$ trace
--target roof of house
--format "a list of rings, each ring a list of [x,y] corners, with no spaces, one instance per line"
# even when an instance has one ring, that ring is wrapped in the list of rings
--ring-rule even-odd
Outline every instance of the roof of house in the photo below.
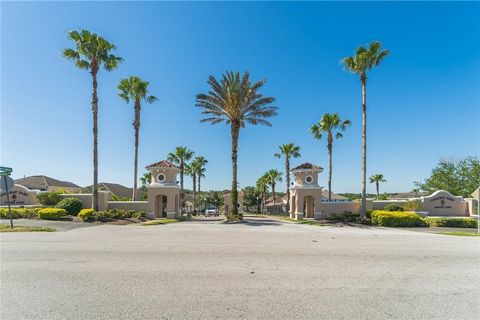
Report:
[[[129,200],[132,196],[132,188],[127,187],[116,183],[100,182],[98,185],[99,190],[103,191],[107,191],[119,197],[125,198],[129,198]],[[91,185],[81,189],[83,190],[81,191],[88,192],[92,192],[92,190],[93,186]],[[137,194],[139,197],[140,193],[139,190],[137,190]]]
[[[286,204],[287,200],[287,196],[286,195],[282,196],[279,195],[275,197],[275,204],[277,205]],[[273,196],[269,196],[265,201],[265,205],[267,206],[271,206],[274,205]]]
[[[80,186],[68,181],[63,181],[52,178],[47,176],[41,175],[33,175],[35,176],[24,177],[26,178],[15,179],[15,183],[26,187],[32,190],[36,189],[43,190],[47,190],[50,188],[76,188],[80,189]]]
[[[308,170],[319,171],[324,169],[316,165],[306,162],[305,162],[290,170],[292,172],[298,170]]]
[[[146,169],[159,168],[172,168],[179,169],[179,167],[178,167],[172,163],[166,160],[163,160],[146,166]]]
[[[348,198],[344,196],[337,194],[333,192],[331,194],[331,199],[334,200],[348,200]],[[322,190],[322,196],[328,199],[328,190]]]
[[[418,193],[410,192],[399,192],[401,193],[397,193],[389,194],[388,197],[390,199],[395,199],[410,198],[414,198],[429,195],[428,193],[424,192],[416,192]]]

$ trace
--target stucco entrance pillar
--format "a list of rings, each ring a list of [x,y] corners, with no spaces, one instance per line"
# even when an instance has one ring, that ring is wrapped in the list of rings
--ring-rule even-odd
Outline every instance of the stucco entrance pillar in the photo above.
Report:
[[[318,186],[318,173],[322,172],[323,168],[317,166],[309,163],[304,163],[291,170],[290,173],[294,175],[294,185],[290,188],[291,200],[290,217],[297,220],[301,220],[305,218],[313,218],[318,219],[322,217],[323,215],[320,209],[322,187]]]
[[[168,161],[164,160],[147,166],[146,169],[150,171],[152,177],[150,183],[147,187],[147,216],[150,218],[176,218],[180,216],[179,204],[180,194],[180,187],[176,180],[177,175],[180,170],[178,167]]]

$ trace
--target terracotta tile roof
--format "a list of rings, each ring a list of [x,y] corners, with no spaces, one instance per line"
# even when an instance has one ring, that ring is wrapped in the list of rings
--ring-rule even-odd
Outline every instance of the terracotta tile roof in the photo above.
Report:
[[[146,166],[146,169],[157,168],[174,168],[179,169],[177,166],[170,162],[166,160],[163,160]]]
[[[47,176],[41,175],[36,175],[18,179],[16,179],[14,183],[22,185],[30,189],[38,189],[44,191],[53,188],[76,188],[80,189],[81,187],[71,182],[67,181],[61,181]]]
[[[291,171],[298,170],[319,170],[324,169],[320,167],[310,163],[306,162],[292,169],[291,170]]]

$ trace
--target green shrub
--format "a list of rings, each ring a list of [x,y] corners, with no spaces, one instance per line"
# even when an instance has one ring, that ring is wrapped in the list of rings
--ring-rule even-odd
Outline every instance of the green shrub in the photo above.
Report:
[[[95,212],[91,209],[84,209],[79,213],[78,217],[84,221],[98,221],[105,222],[111,220],[146,217],[146,213],[142,211],[128,210],[128,211],[117,209],[111,209],[103,211]],[[90,211],[83,211],[85,210],[92,210]]]
[[[55,205],[59,203],[61,201],[60,192],[48,191],[50,192],[42,192],[37,194],[37,198],[42,205]]]
[[[420,211],[423,207],[422,203],[420,201],[414,200],[412,200],[407,202],[403,205],[403,209],[406,211]]]
[[[477,228],[477,220],[474,218],[452,218],[448,217],[442,218],[432,217],[428,217],[424,219],[427,224],[431,227],[441,227],[464,228]]]
[[[84,221],[92,221],[93,219],[94,210],[90,208],[91,209],[84,209],[80,210],[80,211],[77,216],[80,219]]]
[[[42,208],[12,208],[12,218],[14,219],[27,218],[25,219],[32,218],[36,218],[37,216],[37,212]],[[8,219],[9,217],[8,208],[0,208],[0,218],[4,219]]]
[[[58,208],[65,209],[69,215],[77,215],[80,211],[82,209],[83,205],[82,201],[76,198],[70,197],[72,198],[65,198],[59,202],[56,206],[56,208]]]
[[[373,224],[382,226],[391,227],[422,227],[427,226],[423,218],[417,214],[413,212],[388,211],[375,210],[371,212],[372,222]]]
[[[350,212],[346,212],[342,213],[335,213],[326,218],[328,220],[346,222],[354,222],[358,220],[360,216],[359,214]]]
[[[392,204],[394,203],[386,205],[383,209],[385,211],[404,211],[404,208],[396,204]]]
[[[48,220],[55,220],[59,219],[63,217],[68,213],[65,209],[57,208],[45,208],[38,211],[38,218]]]

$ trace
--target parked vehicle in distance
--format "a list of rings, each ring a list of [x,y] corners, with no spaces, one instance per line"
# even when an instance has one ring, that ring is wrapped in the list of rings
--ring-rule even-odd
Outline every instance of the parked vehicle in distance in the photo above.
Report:
[[[217,209],[215,208],[210,208],[205,211],[205,216],[208,217],[213,216],[217,216],[219,215]]]

